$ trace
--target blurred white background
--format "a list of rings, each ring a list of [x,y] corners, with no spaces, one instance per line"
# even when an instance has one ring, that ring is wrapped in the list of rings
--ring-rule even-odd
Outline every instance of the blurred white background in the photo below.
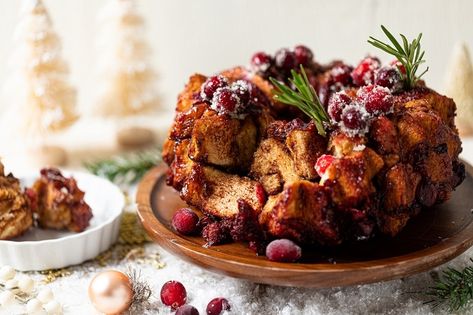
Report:
[[[405,33],[409,38],[424,32],[423,42],[430,71],[424,77],[432,88],[442,89],[446,69],[454,44],[464,40],[473,52],[473,0],[446,1],[442,0],[411,0],[393,1],[371,0],[344,1],[300,0],[296,1],[276,0],[137,0],[141,11],[147,20],[148,36],[154,52],[153,61],[159,76],[158,85],[165,109],[172,110],[176,96],[190,74],[194,72],[210,73],[239,64],[247,64],[253,52],[260,50],[272,52],[281,47],[304,43],[313,49],[317,60],[325,62],[335,58],[344,59],[351,63],[357,63],[366,53],[378,53],[385,62],[392,59],[365,42],[370,34],[383,38],[379,25],[384,24],[392,31]],[[106,0],[44,0],[63,42],[64,56],[70,64],[71,81],[79,90],[79,103],[82,108],[93,105],[95,89],[98,80],[95,72],[97,55],[94,36],[98,27],[97,14],[105,4]],[[7,73],[6,62],[12,50],[12,34],[18,20],[22,0],[0,0],[0,84],[4,83]]]

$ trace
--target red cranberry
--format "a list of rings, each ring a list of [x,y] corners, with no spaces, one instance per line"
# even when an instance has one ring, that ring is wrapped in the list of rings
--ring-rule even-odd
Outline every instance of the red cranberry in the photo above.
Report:
[[[190,305],[184,305],[180,307],[179,307],[176,312],[175,315],[199,315],[199,314],[198,310],[194,307]]]
[[[241,107],[241,103],[238,94],[229,87],[224,87],[218,89],[214,94],[212,101],[211,108],[220,113],[230,114],[232,116],[236,116]]]
[[[345,107],[351,103],[351,98],[344,92],[338,92],[331,97],[328,104],[328,108],[327,110],[329,115],[335,122],[339,122],[340,121],[342,112]]]
[[[288,72],[296,66],[296,59],[294,53],[289,50],[290,49],[284,48],[279,50],[275,53],[275,62],[276,66],[284,71]]]
[[[203,100],[207,101],[211,101],[215,92],[220,88],[224,87],[228,85],[228,82],[226,78],[220,75],[216,76],[213,76],[208,78],[204,83],[201,88],[201,92],[200,95]]]
[[[167,281],[163,286],[160,293],[161,299],[164,305],[169,306],[174,310],[181,306],[185,304],[187,300],[187,293],[185,288],[180,282],[176,281]]]
[[[307,47],[303,45],[299,45],[294,48],[294,53],[296,64],[297,65],[307,65],[311,62],[313,58],[313,54],[311,50]]]
[[[356,68],[352,71],[351,75],[354,85],[361,86],[373,83],[375,70],[379,68],[381,64],[378,58],[372,57],[367,57],[361,61]]]
[[[359,89],[357,93],[357,97],[358,101],[364,104],[366,111],[371,114],[385,114],[390,112],[392,108],[393,104],[393,97],[391,93],[388,88],[376,85],[369,85],[363,87]]]
[[[211,300],[208,304],[206,309],[206,313],[209,315],[218,315],[222,313],[222,311],[230,310],[231,309],[230,305],[226,299],[224,298],[218,297],[220,298],[215,298]]]
[[[175,212],[172,218],[172,225],[175,230],[180,233],[186,235],[190,235],[196,233],[198,229],[199,218],[191,209],[187,208],[182,208]]]
[[[271,242],[266,248],[266,255],[268,259],[272,261],[283,262],[294,262],[301,258],[301,248],[292,241],[287,239],[279,239]]]
[[[353,105],[348,105],[343,111],[341,117],[342,122],[344,127],[348,129],[361,131],[362,130],[366,127],[365,115],[363,114],[361,106],[352,104]]]
[[[389,67],[383,67],[376,72],[374,83],[377,85],[385,87],[389,89],[394,92],[398,91],[402,89],[402,85],[401,76],[399,70],[392,66],[387,66]]]
[[[315,169],[320,177],[322,177],[325,173],[328,168],[333,162],[335,159],[335,157],[331,155],[328,155],[324,154],[317,159],[317,161],[315,165]]]
[[[231,85],[232,92],[233,90],[238,96],[242,105],[244,104],[245,105],[249,102],[250,98],[250,90],[249,83],[243,80],[239,80],[235,82]]]
[[[352,81],[351,74],[352,70],[353,72],[353,67],[349,66],[345,64],[339,64],[334,67],[330,70],[330,74],[334,83],[344,86],[350,85]]]
[[[273,61],[271,57],[272,56],[270,56],[264,52],[257,52],[252,56],[251,60],[251,64],[254,70],[263,72],[269,69]]]
[[[396,59],[392,61],[391,60],[390,65],[396,67],[399,71],[400,73],[404,75],[406,74],[406,70],[404,66],[399,60]]]

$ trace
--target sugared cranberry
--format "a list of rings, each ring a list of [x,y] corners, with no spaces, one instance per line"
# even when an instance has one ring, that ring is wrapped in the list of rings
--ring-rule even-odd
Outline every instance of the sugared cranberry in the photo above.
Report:
[[[242,80],[238,80],[231,85],[231,89],[237,94],[240,100],[241,104],[245,104],[245,105],[249,102],[250,98],[250,90],[249,83],[246,81]]]
[[[218,315],[222,314],[223,311],[226,311],[231,309],[230,305],[226,299],[224,298],[218,297],[220,298],[215,298],[209,302],[206,309],[206,313],[209,315]]]
[[[360,103],[364,104],[366,110],[369,114],[373,114],[377,115],[382,114],[386,114],[390,112],[392,108],[393,104],[393,96],[388,88],[376,85],[369,85],[361,88],[357,91],[357,99]]]
[[[201,98],[205,101],[211,101],[217,89],[227,86],[228,86],[228,82],[226,78],[220,75],[216,76],[213,76],[208,78],[204,83],[201,88],[201,92],[200,94]]]
[[[363,109],[359,104],[351,104],[344,108],[341,117],[342,124],[345,128],[353,130],[358,131],[364,130],[367,124],[364,116]]]
[[[361,61],[356,68],[352,71],[351,75],[354,85],[361,86],[373,83],[374,79],[375,70],[379,68],[381,64],[378,58],[372,57],[367,57]]]
[[[199,314],[198,310],[194,307],[190,305],[184,305],[180,307],[179,307],[176,312],[175,315],[199,315]]]
[[[335,159],[335,157],[331,155],[328,155],[324,154],[318,158],[316,163],[315,165],[315,169],[319,176],[322,177],[325,173],[328,168],[333,162]]]
[[[175,212],[172,218],[172,225],[175,230],[180,233],[186,235],[190,235],[196,233],[198,229],[199,218],[191,209],[187,208],[181,208]]]
[[[169,306],[174,310],[181,306],[185,304],[187,300],[187,293],[185,288],[180,282],[176,281],[167,281],[163,286],[160,293],[161,299],[164,305]]]
[[[296,66],[296,61],[295,54],[287,48],[285,48],[278,50],[275,54],[275,63],[277,67],[284,71],[288,72]]]
[[[327,110],[329,115],[334,122],[339,122],[341,119],[341,115],[344,108],[351,103],[351,99],[344,91],[333,94],[329,101]]]
[[[299,45],[294,48],[294,53],[296,64],[296,66],[301,65],[307,65],[311,62],[313,58],[313,54],[311,50],[307,47],[303,45]]]
[[[352,81],[351,74],[352,70],[353,72],[353,67],[349,66],[345,64],[339,64],[334,67],[330,70],[330,74],[334,83],[337,84],[344,86],[350,85]]]
[[[266,248],[266,255],[268,259],[272,261],[283,262],[294,262],[301,258],[301,248],[292,241],[287,239],[279,239],[271,242]]]
[[[399,70],[392,66],[387,66],[389,67],[383,67],[378,70],[375,75],[375,78],[374,83],[377,85],[385,87],[389,89],[394,92],[399,91],[402,89],[402,85],[401,76]]]
[[[392,61],[391,60],[390,65],[396,67],[399,71],[402,74],[406,74],[406,70],[404,66],[399,60],[396,59]]]
[[[232,116],[236,116],[241,107],[241,102],[238,94],[229,87],[218,88],[214,94],[212,99],[211,108],[220,113],[225,114],[229,114]]]
[[[271,56],[267,54],[264,52],[257,52],[252,56],[251,61],[251,65],[255,71],[259,71],[263,72],[269,69],[273,61]]]

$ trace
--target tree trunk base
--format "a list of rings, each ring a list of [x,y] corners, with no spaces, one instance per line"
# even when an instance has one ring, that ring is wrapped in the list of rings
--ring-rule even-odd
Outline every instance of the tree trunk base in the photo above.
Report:
[[[51,166],[62,166],[66,165],[67,161],[67,155],[66,151],[62,148],[58,146],[49,145],[45,145],[38,148],[33,149],[29,152],[30,158],[34,164],[40,167]]]
[[[120,147],[129,148],[139,148],[149,146],[155,143],[155,139],[153,131],[147,128],[139,127],[130,127],[121,129],[117,133],[117,142]]]

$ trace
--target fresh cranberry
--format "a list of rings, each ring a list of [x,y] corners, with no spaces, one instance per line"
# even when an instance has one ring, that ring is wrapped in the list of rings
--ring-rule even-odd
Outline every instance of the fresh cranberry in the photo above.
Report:
[[[325,173],[328,167],[332,164],[335,159],[335,157],[331,155],[328,155],[324,154],[318,158],[316,163],[315,165],[315,169],[320,177],[322,177]]]
[[[263,72],[269,69],[273,61],[271,56],[267,54],[264,52],[257,52],[252,56],[251,61],[251,65],[255,71],[259,71]]]
[[[389,89],[394,92],[402,90],[402,85],[401,76],[399,70],[392,66],[386,66],[388,67],[383,67],[379,69],[376,73],[374,83],[377,85],[385,87]]]
[[[328,108],[327,110],[329,115],[335,122],[339,122],[341,119],[341,115],[344,108],[351,103],[351,99],[346,93],[342,91],[335,94],[331,97],[328,104]]]
[[[219,315],[223,312],[221,311],[226,311],[231,309],[230,305],[226,299],[224,298],[218,297],[220,298],[215,298],[211,300],[208,304],[206,309],[206,313],[209,315]]]
[[[194,307],[190,305],[183,305],[178,308],[175,314],[176,315],[199,315],[199,314],[198,310]]]
[[[299,45],[294,48],[294,53],[296,64],[297,65],[307,65],[312,61],[313,57],[313,52],[307,47],[303,45]]]
[[[396,59],[392,61],[391,60],[390,65],[396,67],[399,71],[400,73],[404,75],[406,74],[406,70],[404,66],[399,60]]]
[[[220,75],[216,76],[213,76],[208,78],[204,83],[201,88],[201,92],[200,95],[203,100],[207,101],[211,101],[215,92],[218,90],[216,89],[222,88],[226,86],[228,86],[228,82],[226,78]]]
[[[366,123],[361,106],[352,104],[345,107],[342,113],[341,118],[344,127],[353,130],[362,130],[366,127]]]
[[[220,113],[229,114],[233,116],[238,114],[238,110],[240,110],[241,104],[240,98],[236,92],[229,87],[224,87],[218,89],[214,94],[212,101],[211,108]]]
[[[279,50],[275,53],[275,62],[276,66],[284,71],[288,72],[296,66],[296,61],[295,54],[288,49],[284,48]]]
[[[344,86],[350,85],[352,81],[351,74],[352,70],[353,72],[353,67],[350,66],[345,64],[338,64],[330,70],[330,74],[334,83]]]
[[[198,229],[199,218],[191,209],[187,208],[181,208],[175,212],[172,218],[172,225],[175,230],[180,233],[186,235],[190,235],[196,233]]]
[[[325,106],[327,106],[333,91],[331,90],[332,86],[332,82],[330,80],[322,82],[319,86],[318,84],[317,94],[321,103]]]
[[[238,80],[231,85],[231,89],[237,94],[240,100],[241,104],[245,105],[249,102],[250,98],[250,90],[249,83],[246,81],[242,80]]]
[[[364,104],[366,111],[370,114],[376,114],[376,115],[389,113],[391,111],[393,104],[393,96],[388,88],[376,85],[369,85],[360,88],[357,92],[357,100],[363,104]]]
[[[185,304],[187,300],[187,293],[185,288],[180,282],[176,281],[168,281],[162,286],[160,294],[162,301],[164,305],[169,306],[174,310],[181,306]]]
[[[271,242],[266,248],[266,255],[268,259],[272,261],[283,262],[294,262],[301,258],[301,248],[292,241],[287,239],[279,239]]]
[[[361,61],[356,68],[352,71],[351,75],[354,85],[361,86],[373,83],[374,79],[375,70],[379,68],[381,64],[378,58],[372,57],[367,57]]]

